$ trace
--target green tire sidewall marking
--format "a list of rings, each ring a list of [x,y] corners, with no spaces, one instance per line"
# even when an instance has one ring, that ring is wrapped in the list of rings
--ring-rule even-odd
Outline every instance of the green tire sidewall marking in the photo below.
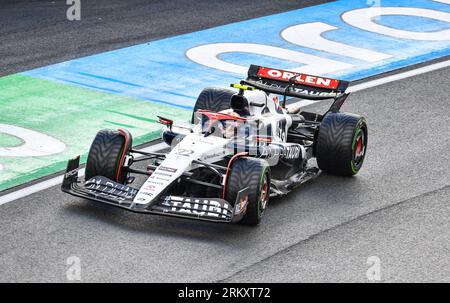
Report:
[[[262,211],[261,206],[262,201],[261,200],[261,193],[264,182],[264,177],[265,179],[269,169],[270,168],[266,165],[264,165],[263,170],[260,177],[259,186],[258,196],[257,201],[257,205],[258,217],[261,218],[264,211]],[[266,205],[266,209],[268,206],[268,202]],[[270,185],[271,184],[268,184],[268,188]],[[266,180],[269,182],[270,182],[270,180]]]
[[[363,120],[365,119],[360,119],[356,127],[355,133],[352,144],[352,149],[351,162],[350,160],[351,166],[352,171],[355,175],[358,171],[358,169],[354,161],[354,157],[353,157],[355,150],[355,148],[356,140],[361,132],[365,132],[364,131],[362,128],[363,125],[365,121]],[[366,143],[366,138],[364,143],[365,145]],[[362,162],[364,160],[363,158]],[[365,154],[364,157],[365,159]]]

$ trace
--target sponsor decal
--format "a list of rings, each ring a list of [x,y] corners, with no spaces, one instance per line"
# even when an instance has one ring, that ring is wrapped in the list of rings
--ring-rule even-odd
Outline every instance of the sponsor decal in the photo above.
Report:
[[[142,190],[150,191],[154,191],[156,188],[156,186],[152,184],[147,184],[149,183],[145,184],[142,188]]]
[[[260,148],[260,152],[261,152],[259,156],[267,159],[272,158],[276,158],[280,157],[282,153],[282,149],[280,148],[276,149],[272,149],[266,146],[261,146]]]
[[[145,191],[142,191],[138,194],[148,196],[150,197],[153,197],[154,195],[153,193]],[[143,199],[137,199],[139,200],[144,200],[146,199],[141,198]]]
[[[214,145],[215,143],[214,141],[210,141],[206,140],[198,139],[198,142],[210,145]]]
[[[272,143],[272,146],[276,146],[280,147],[280,149],[276,149],[274,154],[271,156],[279,156],[285,159],[299,159],[302,154],[302,150],[301,146],[296,144],[288,145],[276,143]],[[267,151],[266,155],[271,155],[271,153]]]
[[[169,167],[163,166],[159,166],[158,169],[159,170],[163,171],[168,172],[174,173],[178,171],[176,170],[178,169]]]
[[[154,178],[152,178],[148,180],[147,183],[159,185],[164,185],[164,184],[163,182],[155,181]]]
[[[195,152],[192,150],[183,149],[179,148],[176,152],[177,155],[185,156],[189,156],[193,154]]]
[[[163,173],[159,171],[155,171],[152,175],[158,175],[162,176],[171,177],[174,175],[172,174]]]
[[[157,188],[158,186],[156,185],[162,185],[163,183],[156,181],[152,180],[154,179],[150,179],[141,187],[141,191],[150,192],[154,192]],[[153,178],[152,176],[151,178]]]
[[[324,97],[328,97],[332,98],[338,95],[334,92],[320,92],[318,91],[305,89],[294,87],[293,89],[296,93],[305,95],[314,96]],[[276,84],[272,82],[262,81],[264,80],[258,80],[260,81],[256,81],[256,83],[269,87],[281,90],[283,90],[287,87],[280,85]]]
[[[79,168],[75,168],[77,169],[74,169],[66,173],[65,174],[64,178],[67,179],[73,176],[77,176],[78,174],[78,172]]]
[[[202,158],[206,160],[213,158],[219,157],[223,157],[225,154],[225,150],[218,153],[215,153],[207,155],[206,155]]]
[[[301,150],[300,146],[294,145],[290,145],[292,146],[285,146],[284,150],[283,151],[283,157],[287,159],[298,159],[300,156]]]
[[[102,179],[92,179],[85,183],[87,191],[95,196],[102,196],[120,203],[126,200],[132,200],[137,193],[137,190],[128,186],[122,185],[114,182],[106,181]]]
[[[321,92],[309,90],[297,88],[294,88],[294,91],[301,94],[313,96],[328,97],[333,97],[337,96],[337,94],[332,92]]]
[[[153,179],[156,179],[164,181],[170,181],[170,179],[166,178],[159,177],[155,176],[152,176]]]
[[[281,70],[261,67],[257,73],[259,77],[277,80],[285,82],[291,82],[297,84],[305,85],[323,88],[330,89],[336,89],[339,85],[339,80],[303,74],[297,73]]]
[[[221,218],[226,218],[227,216],[232,214],[232,211],[227,203],[222,203],[213,199],[204,199],[186,198],[174,196],[167,196],[161,204],[171,208],[166,211],[182,213],[193,215],[202,216]]]

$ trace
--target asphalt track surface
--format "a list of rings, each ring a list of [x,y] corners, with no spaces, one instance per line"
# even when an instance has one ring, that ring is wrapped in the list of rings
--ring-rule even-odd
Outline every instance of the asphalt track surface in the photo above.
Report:
[[[81,0],[81,21],[68,21],[66,17],[67,6],[65,0],[50,1],[46,0],[29,1],[11,0],[0,0],[0,55],[1,59],[0,76],[23,71],[72,59],[164,38],[205,29],[221,25],[328,2],[323,0],[304,0],[300,1],[284,0],[239,1],[235,0],[177,0],[173,1],[157,0]]]
[[[0,206],[0,282],[24,281],[66,281],[66,259],[72,255],[81,258],[82,282],[201,282],[224,281],[249,282],[255,281],[274,282],[366,282],[367,257],[378,256],[381,262],[381,281],[435,281],[450,282],[450,226],[449,213],[450,175],[449,171],[450,155],[450,119],[448,103],[450,72],[448,68],[354,93],[342,109],[366,116],[369,126],[369,141],[368,154],[362,170],[355,178],[341,178],[323,174],[282,199],[272,201],[261,225],[256,228],[245,227],[238,225],[222,225],[130,213],[66,195],[55,187]],[[309,106],[309,110],[322,110],[325,104]],[[198,26],[207,27],[212,24],[207,23]]]

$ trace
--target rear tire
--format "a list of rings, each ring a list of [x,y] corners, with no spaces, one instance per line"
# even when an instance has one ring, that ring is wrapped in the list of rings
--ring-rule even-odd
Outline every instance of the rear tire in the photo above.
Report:
[[[232,163],[227,182],[226,194],[225,195],[226,200],[234,205],[236,201],[239,191],[248,187],[248,201],[247,210],[243,218],[240,222],[247,225],[256,226],[261,220],[263,214],[268,205],[270,193],[270,168],[266,161],[260,159],[248,158],[239,158]]]
[[[231,96],[235,94],[235,92],[231,90],[220,88],[205,88],[200,94],[198,98],[194,107],[191,122],[194,124],[198,122],[195,116],[196,111],[200,109],[209,110],[217,112],[230,108],[230,104]]]
[[[366,153],[368,135],[367,124],[364,118],[359,116],[345,113],[328,113],[324,118],[320,125],[316,141],[315,152],[319,168],[325,172],[341,176],[351,176],[357,174],[362,166]]]
[[[125,139],[124,135],[117,131],[105,129],[98,132],[90,148],[87,160],[85,174],[85,179],[86,181],[96,176],[103,176],[119,183],[125,184],[127,180],[127,173],[122,170],[123,163],[124,159],[123,155],[130,152],[132,141],[131,135],[129,135],[129,139],[125,147]]]

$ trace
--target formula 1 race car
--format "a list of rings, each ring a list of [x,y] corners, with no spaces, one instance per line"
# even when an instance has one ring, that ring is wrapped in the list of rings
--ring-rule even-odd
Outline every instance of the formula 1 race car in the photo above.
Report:
[[[190,127],[174,125],[172,120],[159,116],[159,122],[165,126],[161,138],[171,147],[167,153],[142,152],[132,149],[132,135],[126,130],[102,130],[98,132],[90,148],[87,160],[84,180],[78,177],[79,157],[69,161],[62,185],[62,190],[73,195],[119,207],[135,212],[187,218],[216,222],[240,222],[250,225],[258,224],[267,207],[270,198],[285,195],[297,186],[324,172],[342,176],[353,176],[359,171],[365,158],[368,135],[366,122],[363,117],[340,112],[340,108],[349,95],[345,92],[350,82],[251,65],[246,79],[232,85],[238,92],[229,89],[205,88],[196,101]],[[287,96],[311,100],[333,99],[332,107],[323,115],[293,109],[286,104]],[[135,179],[134,174],[148,175],[147,181],[139,188],[129,186]],[[146,170],[133,168],[133,163],[145,160],[151,161]]]

